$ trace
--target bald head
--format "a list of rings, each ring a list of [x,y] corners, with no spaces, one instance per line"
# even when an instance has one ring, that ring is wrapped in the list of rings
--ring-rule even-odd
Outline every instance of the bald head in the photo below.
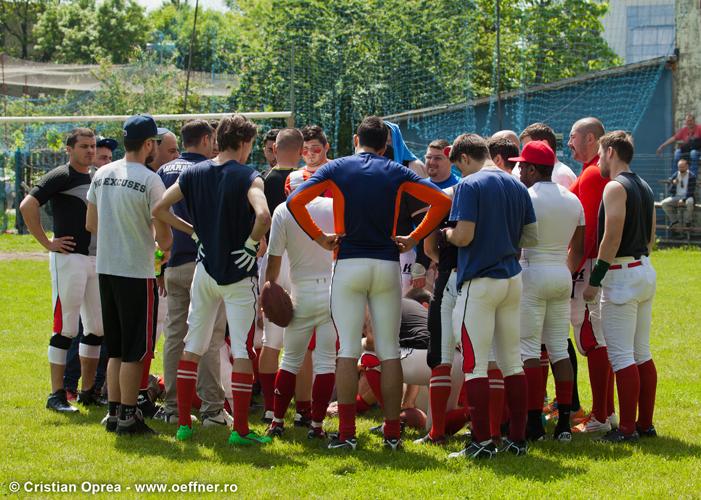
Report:
[[[301,153],[304,141],[303,135],[299,129],[293,128],[284,128],[278,132],[273,149],[278,165],[285,167],[296,167],[301,157]]]
[[[510,130],[502,130],[495,133],[490,138],[494,140],[501,139],[506,139],[513,143],[516,147],[520,149],[520,143],[518,135],[514,131]]]
[[[572,129],[580,132],[586,134],[593,134],[597,141],[601,137],[605,134],[605,130],[603,125],[600,120],[594,117],[587,117],[579,120],[573,125]]]
[[[605,133],[604,127],[600,120],[594,117],[587,117],[577,120],[571,129],[568,146],[572,152],[573,158],[582,163],[588,163],[598,154],[598,141]]]

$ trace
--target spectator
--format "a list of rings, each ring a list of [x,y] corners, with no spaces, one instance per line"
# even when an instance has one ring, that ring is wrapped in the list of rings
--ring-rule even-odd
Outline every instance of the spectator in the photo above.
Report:
[[[701,153],[701,125],[697,124],[693,113],[687,113],[685,120],[685,126],[681,128],[672,136],[659,146],[656,152],[659,157],[664,148],[671,144],[678,142],[682,143],[675,150],[674,159],[677,163],[683,155],[689,155],[691,172],[695,177],[698,173],[698,167],[699,157]]]
[[[557,152],[557,142],[555,134],[552,128],[544,123],[533,123],[525,128],[520,136],[522,147],[531,141],[547,141],[553,152]],[[560,161],[556,157],[556,162],[552,174],[552,181],[568,189],[576,180],[576,176],[570,167]]]
[[[178,158],[180,153],[179,152],[177,138],[175,134],[167,129],[166,130],[161,139],[157,140],[157,144],[156,153],[152,161],[150,161],[147,165],[152,171],[157,172],[161,166]]]
[[[267,176],[267,174],[271,169],[277,165],[277,161],[276,156],[273,150],[273,145],[275,144],[277,136],[280,130],[276,128],[269,130],[266,134],[264,138],[263,149],[263,153],[265,158],[267,162],[266,172],[264,176]]]
[[[96,144],[96,154],[94,162],[94,167],[97,169],[113,161],[113,154],[119,145],[115,139],[98,136]]]
[[[514,144],[508,137],[496,137],[492,136],[488,141],[488,149],[493,162],[502,170],[508,173],[512,174],[517,162],[509,161],[509,158],[518,156],[519,152],[519,147]]]
[[[686,207],[686,224],[690,224],[693,220],[694,202],[694,198],[696,186],[696,177],[693,173],[689,172],[689,162],[686,158],[682,158],[677,161],[678,170],[670,178],[669,196],[662,201],[662,207],[670,221],[670,228],[679,222],[679,212],[678,208]]]

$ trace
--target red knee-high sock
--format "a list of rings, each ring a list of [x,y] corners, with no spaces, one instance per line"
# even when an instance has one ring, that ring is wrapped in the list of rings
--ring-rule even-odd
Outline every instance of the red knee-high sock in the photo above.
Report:
[[[505,401],[504,388],[504,381],[502,372],[498,369],[488,370],[489,390],[489,416],[490,436],[494,437],[501,436],[500,427],[502,423],[503,411]]]
[[[232,387],[232,393],[234,408],[233,407],[234,429],[241,436],[245,436],[250,433],[248,418],[252,393],[253,373],[245,373],[233,372],[231,377]]]
[[[140,385],[140,391],[148,390],[149,384],[149,379],[150,369],[153,357],[153,354],[148,353],[144,358],[143,362],[142,375]]]
[[[640,379],[637,365],[634,364],[616,372],[616,381],[618,392],[618,396],[620,411],[620,422],[619,426],[621,431],[627,435],[635,431],[636,415],[640,390]]]
[[[312,404],[310,400],[305,401],[295,401],[295,406],[296,412],[306,418],[311,418],[311,410]]]
[[[556,396],[559,406],[560,404],[570,406],[572,402],[573,388],[573,380],[563,381],[557,381],[556,379],[555,384]]]
[[[276,420],[273,422],[282,426],[284,417],[294,393],[296,378],[296,374],[280,369],[277,374],[275,382],[274,401],[274,416]]]
[[[543,344],[541,350],[540,364],[542,371],[542,387],[541,392],[544,398],[547,391],[547,384],[550,366],[549,357],[547,350]],[[530,390],[530,379],[529,382],[528,380]]]
[[[524,370],[527,381],[528,390],[527,405],[527,411],[542,411],[544,398],[544,394],[541,392],[542,388],[542,367],[532,368],[526,367]]]
[[[508,405],[510,414],[509,437],[512,441],[521,441],[525,439],[525,434],[527,418],[527,405],[528,383],[525,375],[514,375],[504,378],[506,398]]]
[[[637,425],[643,430],[649,429],[652,425],[656,394],[657,376],[656,368],[652,359],[644,363],[638,365],[638,369],[640,381],[639,408]]]
[[[180,360],[178,365],[176,382],[177,400],[179,419],[179,425],[192,426],[191,417],[192,400],[194,395],[197,378],[198,363],[193,361],[188,361]]]
[[[466,381],[469,404],[469,408],[472,425],[472,432],[473,440],[479,442],[483,442],[490,439],[489,424],[489,382],[487,377],[480,377]]]
[[[355,437],[355,404],[351,403],[352,404],[338,404],[339,418],[339,439],[344,440],[350,439]]]
[[[450,366],[441,365],[434,368],[432,370],[429,386],[429,398],[432,420],[432,425],[429,433],[430,437],[434,439],[445,436],[446,413],[446,409],[452,386],[451,378],[450,374],[451,370]]]
[[[609,362],[609,374],[607,382],[608,383],[607,390],[607,417],[615,413],[614,393],[615,374]]]
[[[252,359],[252,366],[254,378],[254,383],[258,382],[258,384],[260,384],[259,375],[259,361],[262,348],[254,348],[255,353],[256,355],[254,359]]]
[[[259,376],[260,385],[264,400],[264,407],[265,411],[272,411],[274,407],[274,389],[275,385],[276,373],[265,373],[259,372],[258,376]]]
[[[370,409],[371,405],[366,402],[359,393],[356,397],[356,409],[357,413],[362,413]]]
[[[610,365],[606,347],[602,347],[594,349],[587,354],[587,358],[592,395],[592,413],[599,422],[605,422],[609,415],[607,412],[607,398],[608,394]]]
[[[325,417],[327,408],[332,395],[335,381],[335,373],[326,373],[324,374],[317,374],[314,378],[312,389],[312,409],[311,411],[312,423],[321,424]]]
[[[446,412],[445,421],[445,435],[453,435],[462,429],[467,422],[468,417],[467,412],[467,408],[459,407],[455,409]]]
[[[365,372],[366,378],[371,389],[381,407],[383,406],[382,392],[381,387],[381,372],[377,370],[373,369],[366,369]]]

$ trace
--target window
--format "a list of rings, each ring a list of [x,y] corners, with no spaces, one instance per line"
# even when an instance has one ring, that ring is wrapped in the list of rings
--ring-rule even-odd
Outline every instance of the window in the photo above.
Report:
[[[675,10],[674,3],[637,6],[627,6],[627,26],[626,63],[632,63],[667,55],[673,51],[675,40]]]

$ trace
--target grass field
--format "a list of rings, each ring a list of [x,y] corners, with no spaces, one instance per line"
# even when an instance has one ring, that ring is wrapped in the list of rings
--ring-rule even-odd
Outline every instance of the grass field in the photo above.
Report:
[[[669,250],[657,252],[652,259],[659,275],[654,311],[652,345],[659,376],[655,424],[661,437],[635,445],[614,447],[590,442],[590,438],[577,436],[569,446],[550,442],[535,444],[526,458],[503,456],[489,462],[447,461],[447,452],[459,450],[463,443],[456,438],[445,448],[416,446],[409,442],[420,433],[408,431],[405,452],[394,454],[382,451],[380,438],[368,434],[368,428],[378,421],[377,416],[359,419],[359,449],[356,453],[332,452],[309,440],[301,430],[287,431],[285,438],[259,450],[229,448],[225,429],[197,429],[194,441],[184,444],[174,441],[175,427],[153,424],[163,434],[152,438],[117,438],[98,425],[105,412],[92,410],[68,417],[50,413],[43,408],[49,389],[46,349],[50,327],[50,287],[47,261],[0,260],[0,332],[4,389],[0,397],[0,448],[6,456],[0,463],[0,494],[9,494],[11,481],[42,483],[62,482],[80,485],[81,481],[118,484],[129,498],[147,496],[136,492],[136,483],[182,483],[237,484],[238,494],[248,497],[418,498],[441,497],[617,497],[692,498],[701,496],[701,321],[698,305],[701,298],[701,253],[697,250]],[[591,403],[585,362],[580,362],[580,388],[583,405],[588,409]],[[13,247],[0,238],[0,251]],[[161,370],[158,357],[152,371]],[[331,420],[328,427],[335,429],[338,422]],[[32,496],[57,497],[46,493]]]

